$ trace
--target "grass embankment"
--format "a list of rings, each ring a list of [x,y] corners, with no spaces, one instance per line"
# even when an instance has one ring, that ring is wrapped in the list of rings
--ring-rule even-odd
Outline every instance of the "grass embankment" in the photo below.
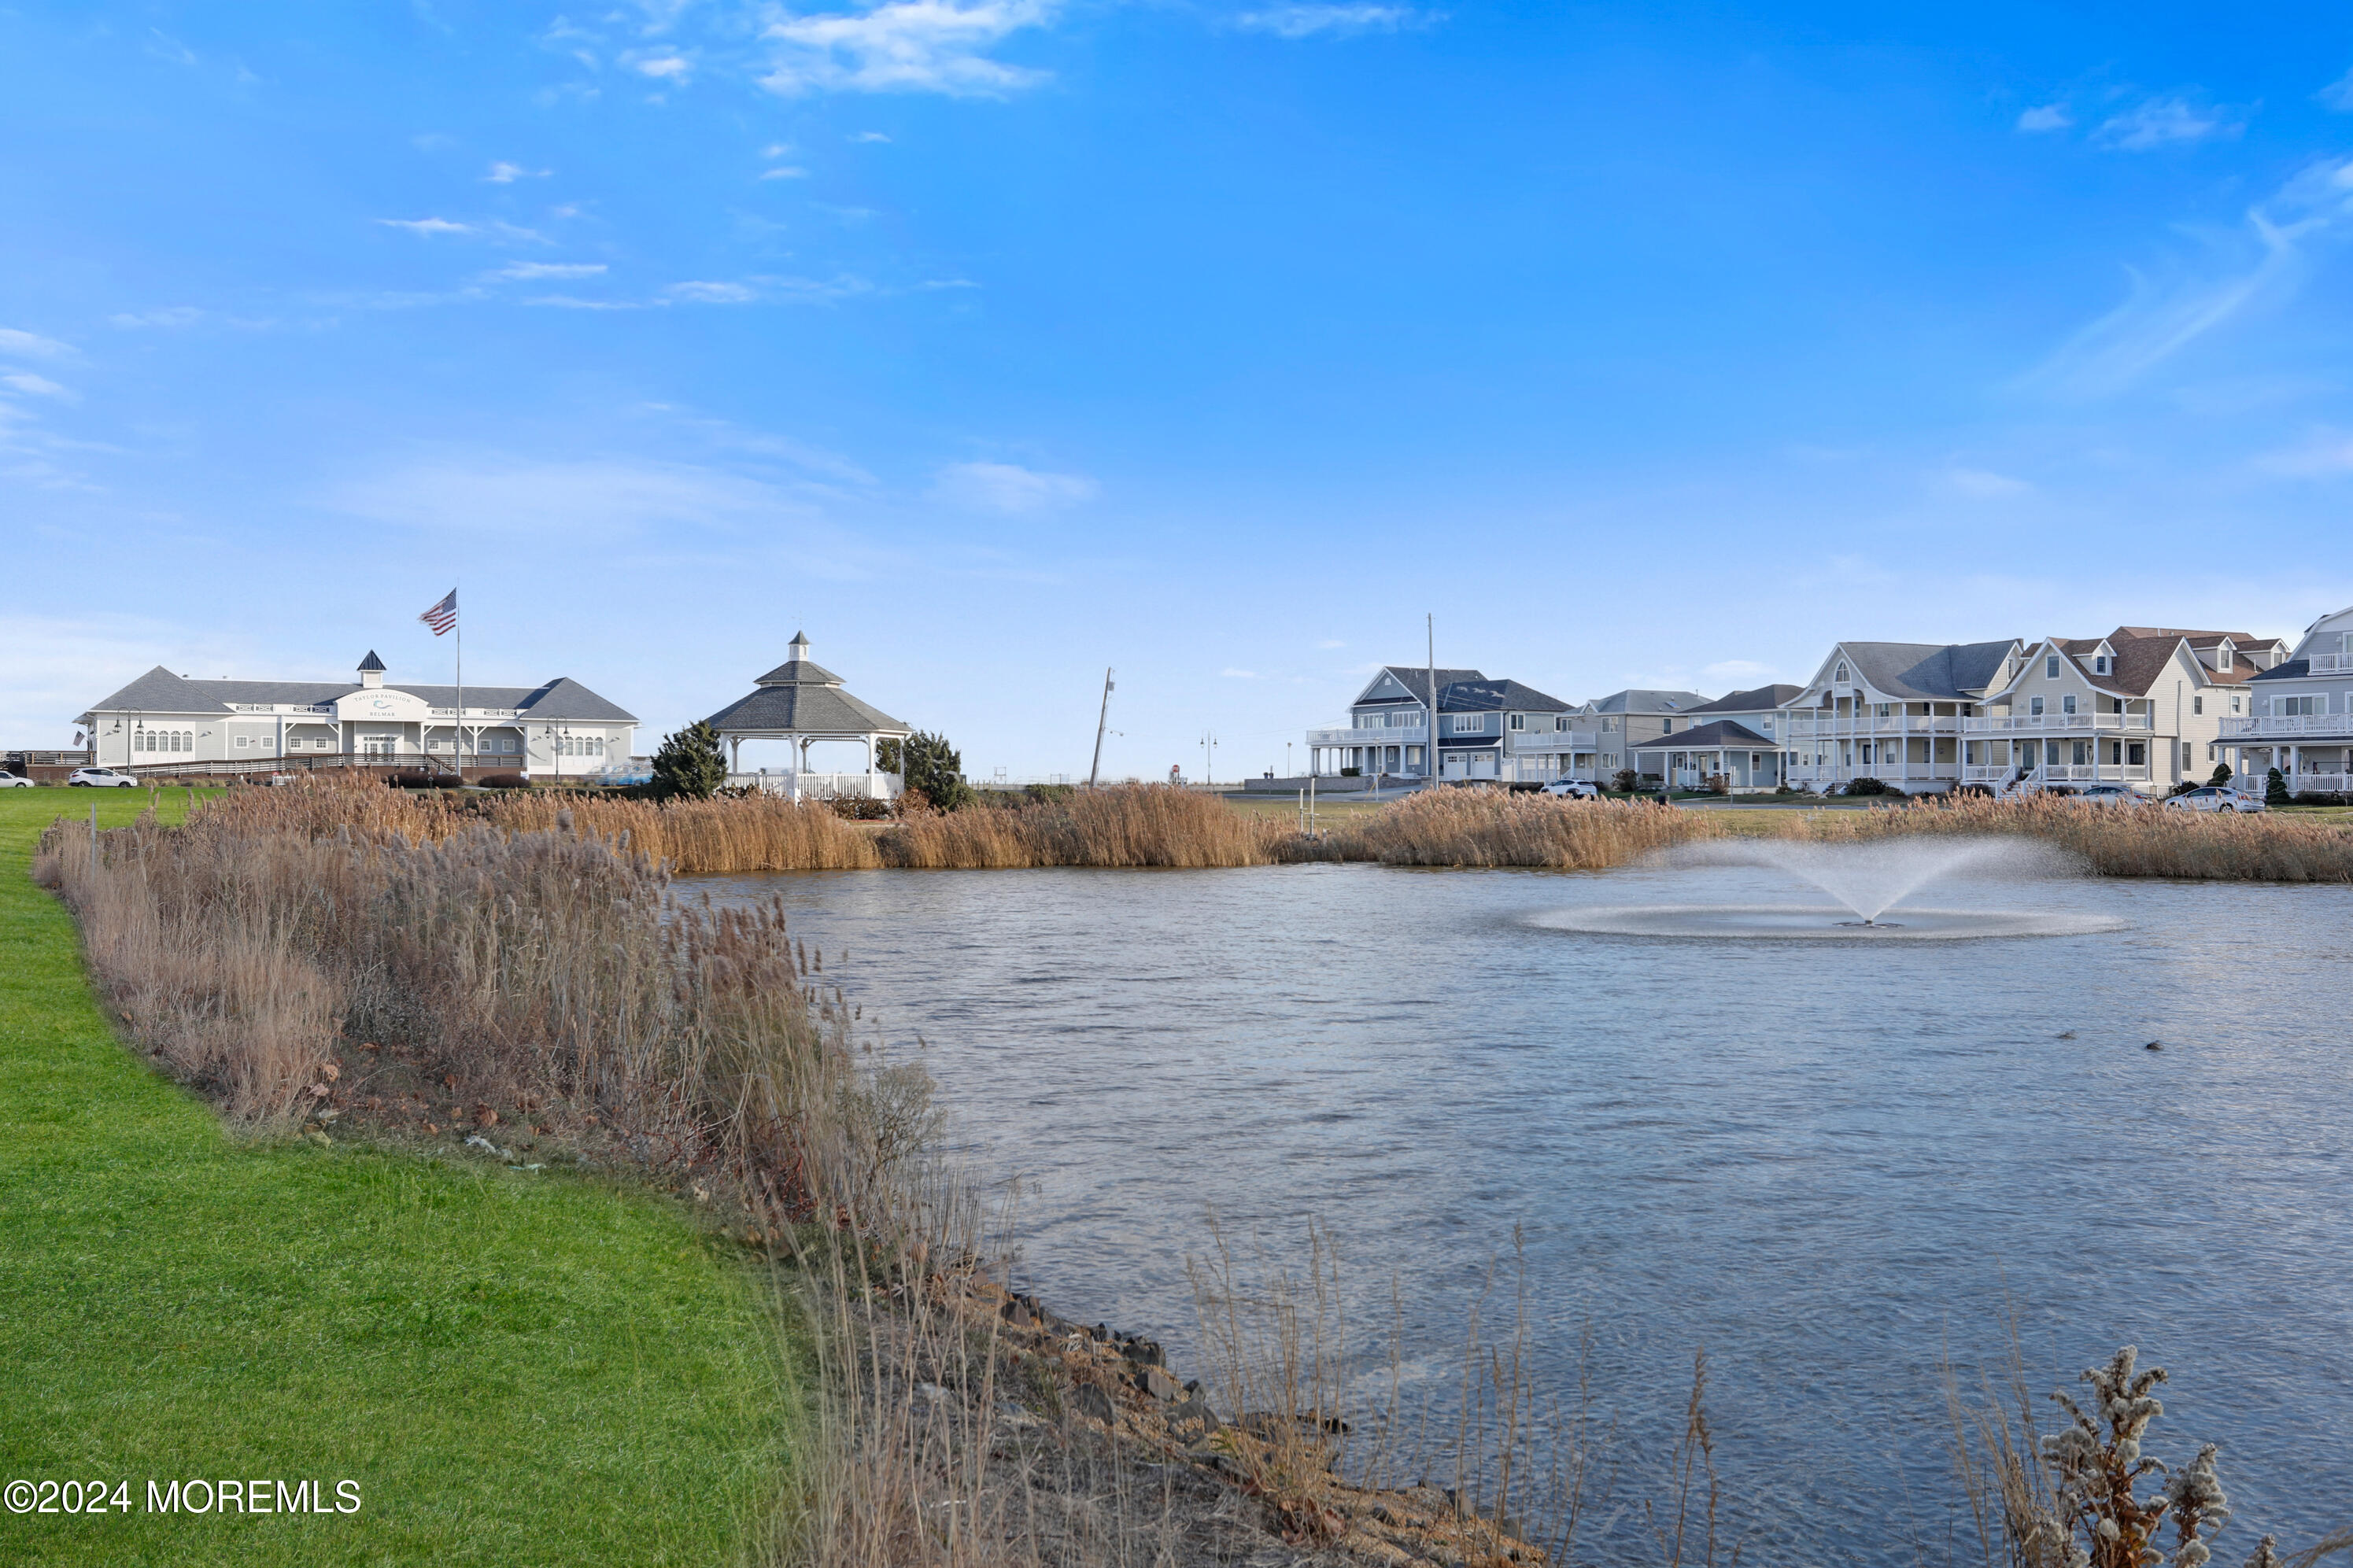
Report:
[[[0,1479],[131,1482],[131,1515],[0,1514],[0,1560],[12,1563],[720,1563],[736,1559],[774,1517],[793,1394],[763,1288],[659,1201],[592,1179],[227,1134],[211,1111],[125,1051],[86,984],[72,921],[26,873],[36,837],[59,808],[86,818],[90,796],[47,791],[0,794],[0,1364],[8,1368],[8,1398],[0,1406]],[[349,1515],[145,1514],[147,1479],[359,1481],[363,1506]],[[147,801],[99,795],[101,822],[126,824]]]

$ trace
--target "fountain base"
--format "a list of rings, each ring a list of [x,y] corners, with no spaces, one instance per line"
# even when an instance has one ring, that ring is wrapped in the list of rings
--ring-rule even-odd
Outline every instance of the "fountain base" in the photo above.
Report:
[[[1546,929],[1598,935],[1670,939],[1868,942],[1944,941],[2080,935],[2120,929],[2125,922],[2107,916],[2037,911],[1905,908],[1903,921],[1854,920],[1850,910],[1817,906],[1754,906],[1652,905],[1597,907],[1547,910],[1528,917],[1530,924]]]

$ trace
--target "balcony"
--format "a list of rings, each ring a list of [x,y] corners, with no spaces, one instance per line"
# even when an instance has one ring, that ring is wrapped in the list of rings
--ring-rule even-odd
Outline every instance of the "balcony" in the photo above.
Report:
[[[2152,772],[2147,764],[2104,763],[2096,764],[2046,764],[2028,770],[2025,782],[2082,784],[2097,783],[2126,784],[2148,782]],[[1971,765],[1963,770],[1963,782],[1999,786],[2007,784],[2019,773],[2015,767]]]
[[[2308,673],[2315,676],[2353,674],[2353,651],[2333,654],[2316,654],[2309,656]]]
[[[1965,732],[1972,734],[2030,732],[2148,732],[2152,726],[2147,715],[2134,713],[2053,713],[1975,717],[1962,721]]]
[[[2219,737],[2232,740],[2277,736],[2284,737],[2320,734],[2342,736],[2353,731],[2353,714],[2297,715],[2224,718],[2220,721]]]
[[[1427,724],[1416,726],[1377,727],[1370,728],[1334,727],[1312,729],[1307,731],[1306,744],[1311,747],[1378,745],[1407,743],[1419,744],[1428,741]]]
[[[1779,743],[1790,745],[1820,739],[1873,738],[1882,736],[1956,734],[1965,724],[1978,722],[1953,715],[1827,716],[1813,718],[1792,715],[1786,720],[1786,733]]]
[[[1512,732],[1506,734],[1506,752],[1511,754],[1553,754],[1599,751],[1599,734],[1592,732],[1546,731]]]

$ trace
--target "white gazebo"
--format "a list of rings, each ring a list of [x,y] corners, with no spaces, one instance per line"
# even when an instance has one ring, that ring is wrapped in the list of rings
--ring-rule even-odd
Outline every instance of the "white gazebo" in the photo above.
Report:
[[[799,798],[807,795],[894,799],[901,788],[901,775],[879,770],[877,752],[884,739],[906,740],[912,728],[847,692],[839,677],[811,662],[806,634],[797,633],[790,644],[788,661],[758,679],[754,690],[707,720],[727,748],[730,785],[747,785]],[[809,771],[808,746],[820,742],[860,742],[866,751],[863,773]],[[792,766],[783,773],[744,773],[740,760],[743,742],[776,739],[792,744]]]

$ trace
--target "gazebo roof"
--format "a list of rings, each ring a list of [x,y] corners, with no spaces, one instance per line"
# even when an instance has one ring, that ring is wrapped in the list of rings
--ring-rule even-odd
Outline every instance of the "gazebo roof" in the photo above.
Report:
[[[787,661],[757,679],[754,690],[711,717],[707,721],[721,734],[754,732],[807,734],[911,734],[912,728],[846,691],[839,677],[809,660],[806,635],[796,633]]]

